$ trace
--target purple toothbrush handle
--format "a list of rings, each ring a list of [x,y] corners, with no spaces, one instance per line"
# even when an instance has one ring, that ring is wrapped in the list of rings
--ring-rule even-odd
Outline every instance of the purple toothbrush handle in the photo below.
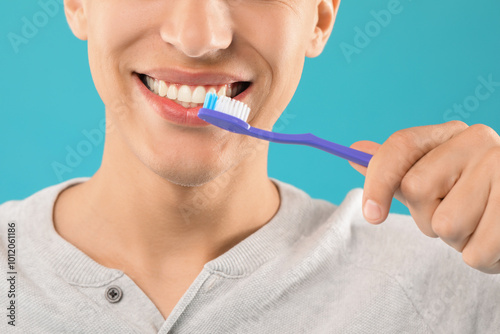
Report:
[[[317,148],[365,167],[368,167],[368,164],[372,157],[372,155],[341,145],[334,143],[318,137],[310,133],[302,134],[289,134],[277,133],[251,127],[247,130],[255,137],[278,143],[283,143],[303,145],[309,146]]]

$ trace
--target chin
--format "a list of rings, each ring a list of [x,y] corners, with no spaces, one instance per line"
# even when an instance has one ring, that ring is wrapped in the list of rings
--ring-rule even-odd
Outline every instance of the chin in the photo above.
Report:
[[[247,139],[221,130],[217,131],[182,129],[168,126],[157,130],[154,125],[147,127],[154,130],[132,137],[126,137],[126,150],[133,154],[138,162],[167,182],[184,187],[198,187],[206,184],[214,180],[235,166],[239,164],[249,151],[249,143]]]
[[[152,165],[148,165],[149,169],[162,178],[170,183],[184,187],[200,187],[214,180],[226,172],[231,166],[218,164],[214,165],[206,164],[175,164],[174,166],[162,164],[156,164]]]
[[[213,147],[209,149],[199,147],[198,149],[189,149],[189,147],[178,150],[170,150],[159,153],[158,151],[151,154],[142,155],[139,159],[152,171],[157,175],[169,182],[184,187],[198,187],[203,185],[212,181],[234,166],[237,160],[237,154],[231,154],[232,150],[218,150]]]
[[[179,172],[180,171],[163,170],[155,171],[155,173],[167,181],[173,184],[184,187],[189,188],[193,188],[202,186],[214,180],[219,176],[225,172],[223,171],[216,171],[212,170],[208,171],[194,171],[190,173],[185,171]]]

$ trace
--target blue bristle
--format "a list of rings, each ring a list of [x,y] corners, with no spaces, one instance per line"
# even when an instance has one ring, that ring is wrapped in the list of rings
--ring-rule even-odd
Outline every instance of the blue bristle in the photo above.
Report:
[[[218,97],[216,94],[212,93],[209,93],[207,94],[205,99],[203,108],[215,110],[215,108]]]

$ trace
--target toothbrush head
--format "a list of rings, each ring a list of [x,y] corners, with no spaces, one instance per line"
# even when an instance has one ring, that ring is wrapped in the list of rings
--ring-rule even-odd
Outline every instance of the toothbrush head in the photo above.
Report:
[[[198,117],[203,120],[214,125],[229,131],[242,134],[247,134],[247,132],[250,128],[250,124],[246,123],[250,112],[250,108],[242,102],[224,96],[220,97],[213,93],[208,93],[206,96],[203,108],[200,109],[198,113]]]

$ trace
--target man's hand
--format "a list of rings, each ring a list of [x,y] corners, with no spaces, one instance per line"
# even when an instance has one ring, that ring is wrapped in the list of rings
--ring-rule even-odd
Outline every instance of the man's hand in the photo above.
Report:
[[[354,168],[366,176],[363,201],[363,210],[365,218],[371,223],[376,224],[383,222],[388,217],[392,196],[407,206],[413,218],[422,232],[431,237],[438,237],[461,253],[464,261],[472,267],[487,273],[500,273],[500,137],[495,131],[484,125],[468,126],[461,122],[453,121],[443,124],[410,128],[396,132],[382,145],[373,142],[365,141],[355,143],[351,147],[374,155],[367,168],[351,163]]]

